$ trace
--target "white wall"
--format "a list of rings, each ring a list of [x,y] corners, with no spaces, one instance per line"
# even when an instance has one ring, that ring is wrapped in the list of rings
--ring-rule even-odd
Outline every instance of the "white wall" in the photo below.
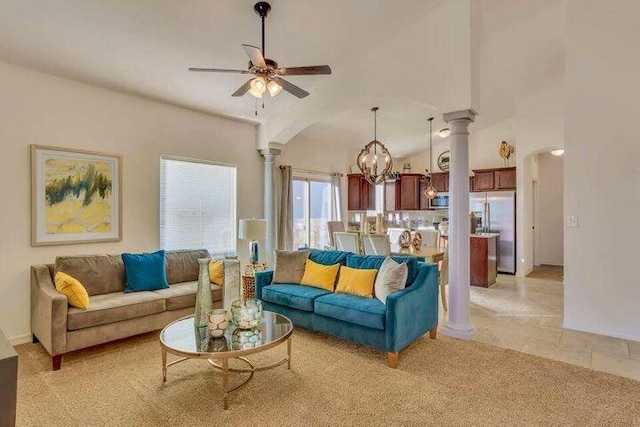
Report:
[[[159,244],[159,159],[162,154],[212,160],[238,165],[238,217],[262,216],[262,162],[256,150],[256,129],[253,125],[207,115],[63,79],[0,62],[0,114],[3,166],[0,170],[0,180],[4,183],[2,206],[0,213],[0,329],[15,342],[29,339],[30,329],[29,267],[34,264],[53,262],[57,255],[92,253],[119,253],[125,251],[141,251],[157,249]],[[39,247],[30,247],[30,181],[29,144],[38,144],[119,153],[123,155],[123,242]],[[241,258],[248,258],[243,243],[239,247]]]
[[[578,215],[578,228],[566,228],[565,243],[565,327],[640,340],[640,292],[638,268],[638,257],[640,253],[640,228],[637,221],[640,208],[640,143],[637,123],[640,115],[640,36],[637,18],[640,14],[640,2],[633,0],[613,0],[606,2],[591,0],[568,0],[566,76],[567,94],[566,113],[565,196],[565,215]]]
[[[557,157],[547,153],[542,153],[538,156],[538,206],[539,210],[537,227],[538,243],[538,254],[535,259],[539,264],[556,265],[563,265],[563,257],[564,213],[563,209],[564,205],[563,157]]]

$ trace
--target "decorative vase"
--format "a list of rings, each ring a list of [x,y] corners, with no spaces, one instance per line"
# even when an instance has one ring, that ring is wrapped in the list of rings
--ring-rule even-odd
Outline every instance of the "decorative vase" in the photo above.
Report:
[[[232,318],[235,326],[240,329],[248,329],[256,327],[261,323],[263,311],[261,301],[256,299],[249,299],[245,300],[238,300],[232,303],[231,311],[232,313]]]
[[[211,285],[209,275],[209,267],[210,258],[202,258],[198,260],[200,266],[196,297],[194,320],[195,326],[200,327],[207,327],[207,317],[212,308],[212,302]]]
[[[232,335],[232,347],[234,350],[237,349],[243,350],[253,348],[262,345],[262,334],[260,328],[252,328],[250,329],[235,329]]]
[[[212,337],[218,338],[223,336],[228,326],[228,322],[229,314],[227,310],[223,309],[212,309],[208,314],[208,327]]]

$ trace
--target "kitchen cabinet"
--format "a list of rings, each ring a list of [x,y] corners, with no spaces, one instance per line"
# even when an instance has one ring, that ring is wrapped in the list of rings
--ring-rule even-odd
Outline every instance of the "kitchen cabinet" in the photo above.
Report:
[[[420,174],[400,174],[395,180],[385,182],[385,210],[390,211],[417,210],[421,209],[421,188],[424,175]]]
[[[425,194],[426,189],[428,188],[430,183],[430,179],[425,176],[424,175],[420,181],[419,194],[419,209],[422,210],[428,210],[429,208],[429,201],[426,195]]]
[[[375,186],[369,184],[362,174],[350,174],[347,176],[348,180],[347,193],[348,191],[348,210],[352,210],[356,211],[361,210],[375,210]]]
[[[448,171],[443,173],[431,173],[431,181],[434,188],[439,192],[449,192],[449,175]]]
[[[487,288],[495,284],[497,275],[497,234],[486,234],[482,235],[472,234],[470,237],[470,282],[471,286],[477,286]]]
[[[472,181],[471,190],[475,192],[495,191],[506,190],[516,190],[516,167],[511,167],[509,168],[497,168],[491,169],[473,170],[474,174]]]
[[[516,190],[516,167],[513,168],[508,168],[497,170],[495,172],[496,190]]]

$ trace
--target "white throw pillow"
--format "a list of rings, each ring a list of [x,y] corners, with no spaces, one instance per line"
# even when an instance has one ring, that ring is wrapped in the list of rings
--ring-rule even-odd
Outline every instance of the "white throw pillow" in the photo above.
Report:
[[[375,295],[382,303],[386,304],[386,300],[389,295],[397,291],[404,289],[407,280],[408,272],[408,267],[406,263],[398,263],[388,256],[379,269],[374,285]]]

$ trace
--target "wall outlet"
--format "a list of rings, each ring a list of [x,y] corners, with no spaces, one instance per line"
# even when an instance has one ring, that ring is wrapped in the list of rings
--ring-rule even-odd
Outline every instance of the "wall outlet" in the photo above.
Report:
[[[578,217],[577,215],[569,215],[567,221],[567,227],[573,228],[577,228],[579,226]]]

